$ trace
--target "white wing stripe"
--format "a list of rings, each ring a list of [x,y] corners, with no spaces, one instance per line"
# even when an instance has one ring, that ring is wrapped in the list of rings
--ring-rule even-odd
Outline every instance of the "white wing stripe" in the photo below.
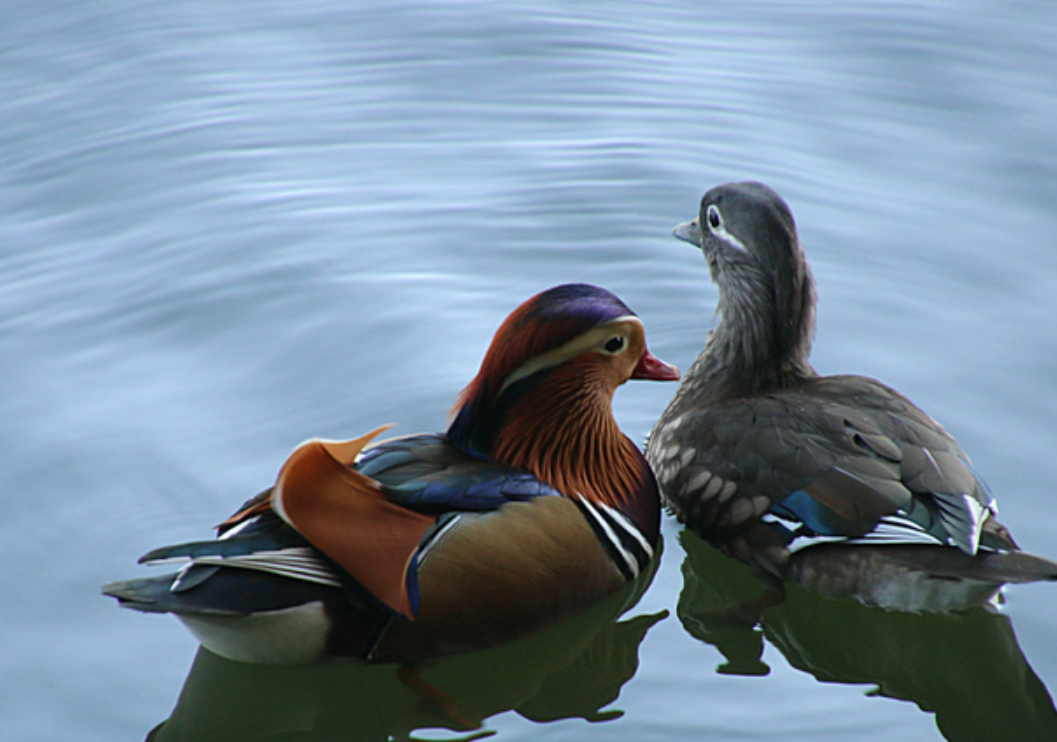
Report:
[[[196,565],[208,565],[257,570],[277,575],[334,587],[340,587],[341,583],[332,570],[309,549],[305,547],[293,547],[288,549],[254,552],[249,554],[230,556],[212,555],[193,558],[192,563]]]
[[[808,547],[825,543],[841,543],[867,545],[894,544],[914,544],[947,545],[925,531],[919,524],[900,514],[882,516],[874,530],[855,538],[840,535],[798,534],[797,529],[803,526],[799,521],[781,517],[773,513],[765,513],[760,520],[781,526],[793,533],[793,539],[787,546],[790,552],[794,553]]]

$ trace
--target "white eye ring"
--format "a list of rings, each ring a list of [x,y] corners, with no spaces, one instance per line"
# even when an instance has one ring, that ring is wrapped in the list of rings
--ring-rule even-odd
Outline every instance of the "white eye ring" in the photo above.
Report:
[[[611,355],[615,355],[623,351],[627,347],[626,337],[623,335],[614,335],[606,341],[603,347],[603,351]]]
[[[718,208],[714,205],[710,205],[707,210],[707,220],[710,231],[716,232],[722,228],[722,218]]]

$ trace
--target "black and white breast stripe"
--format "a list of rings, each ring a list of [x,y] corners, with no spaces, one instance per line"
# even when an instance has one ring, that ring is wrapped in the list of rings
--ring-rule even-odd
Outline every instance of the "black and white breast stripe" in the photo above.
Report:
[[[653,548],[631,520],[621,512],[601,503],[592,503],[581,496],[575,501],[601,543],[625,578],[629,581],[635,579],[650,562],[654,554]]]

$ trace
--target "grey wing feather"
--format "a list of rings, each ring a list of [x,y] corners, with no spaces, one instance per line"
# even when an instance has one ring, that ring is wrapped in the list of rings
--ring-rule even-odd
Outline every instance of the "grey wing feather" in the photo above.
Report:
[[[821,504],[834,530],[845,529],[850,538],[872,531],[882,518],[910,508],[914,497],[929,503],[938,524],[937,536],[973,554],[981,538],[981,524],[994,509],[993,499],[972,469],[967,456],[943,428],[903,396],[876,381],[862,377],[840,376],[816,379],[795,390],[719,402],[663,417],[649,440],[647,456],[654,467],[665,498],[672,510],[705,537],[730,538],[730,532],[750,526],[764,512],[796,491],[805,491]]]

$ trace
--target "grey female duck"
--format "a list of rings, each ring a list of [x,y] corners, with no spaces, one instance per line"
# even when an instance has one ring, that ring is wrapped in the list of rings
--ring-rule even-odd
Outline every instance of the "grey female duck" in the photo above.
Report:
[[[764,184],[747,182],[717,186],[703,195],[698,218],[675,227],[674,236],[701,248],[718,291],[720,321],[649,437],[647,452],[668,506],[681,521],[728,554],[780,579],[791,579],[821,592],[855,597],[868,603],[904,610],[950,610],[988,601],[1007,583],[1057,579],[1057,563],[1021,552],[1006,527],[997,521],[995,500],[972,468],[968,456],[943,427],[898,392],[873,379],[854,375],[820,376],[808,362],[815,325],[816,288],[788,205]]]

